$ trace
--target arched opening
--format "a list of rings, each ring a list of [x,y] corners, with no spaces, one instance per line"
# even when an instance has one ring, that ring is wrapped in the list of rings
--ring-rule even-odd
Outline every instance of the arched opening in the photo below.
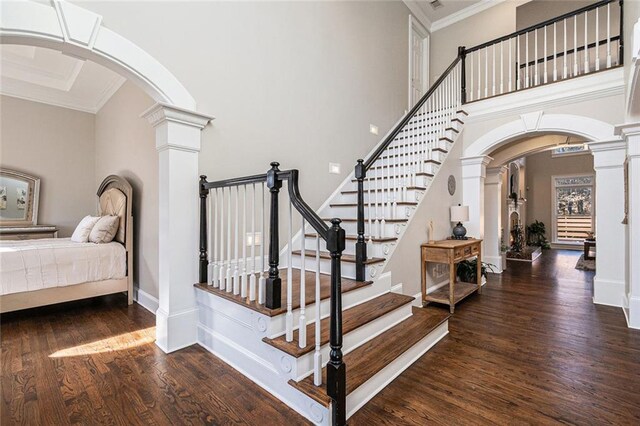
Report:
[[[80,60],[92,61],[113,71],[135,84],[157,103],[145,111],[138,111],[154,128],[158,170],[158,286],[156,320],[156,343],[167,353],[196,342],[196,328],[197,308],[192,284],[197,280],[197,203],[198,155],[200,148],[201,131],[213,117],[195,112],[195,100],[176,78],[161,64],[138,46],[102,25],[102,16],[65,1],[54,1],[51,6],[34,2],[2,2],[0,17],[0,44],[33,46],[56,50]]]
[[[593,203],[593,213],[598,212],[591,227],[571,236],[572,248],[579,248],[587,235],[596,231],[598,255],[595,260],[594,302],[621,306],[624,292],[624,257],[612,254],[624,238],[624,229],[620,222],[624,214],[623,177],[623,145],[614,133],[614,126],[591,118],[565,114],[547,114],[540,112],[524,114],[517,119],[491,130],[468,146],[462,159],[463,171],[463,198],[475,220],[469,224],[469,232],[483,237],[485,261],[498,265],[498,271],[502,270],[504,253],[513,239],[513,221],[517,216],[523,229],[537,218],[528,216],[531,195],[522,177],[527,168],[527,157],[549,162],[553,155],[553,151],[570,153],[580,148],[582,157],[573,156],[572,165],[579,158],[591,161],[591,177],[593,186],[606,182],[607,191],[585,191],[592,199],[587,200],[576,186],[568,186],[561,200],[553,199],[548,205],[547,232],[551,241],[559,242],[553,224],[560,215],[568,217],[567,228],[579,227],[584,224],[568,223],[587,210],[587,203]],[[572,174],[567,168],[550,175],[547,179],[567,177],[566,185],[575,183],[574,177],[587,175],[586,170]],[[543,190],[551,196],[561,192],[549,182]]]

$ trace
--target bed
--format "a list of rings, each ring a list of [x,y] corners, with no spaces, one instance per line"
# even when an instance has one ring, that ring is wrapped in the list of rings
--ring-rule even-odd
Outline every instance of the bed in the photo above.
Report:
[[[97,193],[99,215],[119,215],[119,227],[113,242],[105,244],[83,243],[72,242],[66,238],[53,238],[18,241],[0,241],[0,309],[1,313],[126,291],[129,305],[133,301],[133,247],[132,186],[123,178],[112,174],[102,182]]]

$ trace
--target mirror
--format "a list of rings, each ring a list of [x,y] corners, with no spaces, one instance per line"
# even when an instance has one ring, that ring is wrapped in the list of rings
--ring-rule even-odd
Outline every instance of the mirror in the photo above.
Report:
[[[20,172],[8,169],[0,168],[0,226],[29,226],[37,224],[37,215],[39,196],[39,189],[40,179],[36,177]]]

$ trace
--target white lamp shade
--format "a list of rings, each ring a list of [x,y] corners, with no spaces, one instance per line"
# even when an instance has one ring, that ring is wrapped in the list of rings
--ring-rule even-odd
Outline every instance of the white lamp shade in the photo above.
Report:
[[[469,220],[469,206],[463,206],[457,205],[459,206],[451,206],[450,210],[451,218],[451,222],[465,222]]]

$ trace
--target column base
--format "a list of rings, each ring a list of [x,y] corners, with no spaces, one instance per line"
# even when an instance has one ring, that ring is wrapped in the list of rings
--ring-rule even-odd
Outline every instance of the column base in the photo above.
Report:
[[[640,297],[636,297],[632,296],[629,300],[628,315],[628,324],[629,328],[640,329]]]
[[[493,271],[489,269],[486,272],[500,274],[503,272],[502,263],[502,257],[500,256],[494,257],[496,256],[488,256],[484,255],[483,262],[488,263],[494,265],[493,267]]]
[[[183,311],[169,315],[163,310],[159,308],[156,312],[156,345],[166,353],[170,353],[197,343],[197,331],[198,309],[196,308]]]
[[[597,275],[594,278],[594,291],[593,302],[596,304],[619,307],[623,307],[623,303],[625,292],[625,285],[624,281],[618,281],[599,279]]]

